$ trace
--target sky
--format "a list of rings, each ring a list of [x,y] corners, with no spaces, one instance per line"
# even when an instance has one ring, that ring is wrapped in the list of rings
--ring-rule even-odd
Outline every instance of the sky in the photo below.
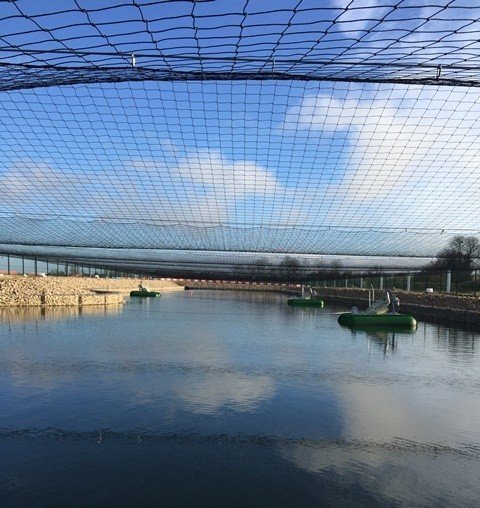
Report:
[[[0,128],[3,134],[0,149],[0,244],[18,244],[182,250],[281,252],[333,255],[434,256],[454,234],[478,234],[480,203],[476,197],[480,189],[478,105],[477,88],[320,81],[136,81],[49,86],[0,92]],[[339,61],[377,59],[381,47],[385,58],[408,52],[409,60],[440,61],[440,47],[455,64],[476,57],[478,49],[473,41],[479,9],[458,0],[445,11],[446,0],[427,8],[427,2],[402,2],[399,10],[384,1],[324,2],[321,9],[312,1],[275,3],[276,12],[263,13],[259,1],[197,4],[192,18],[192,2],[147,2],[117,7],[118,2],[64,2],[62,14],[41,15],[58,9],[58,3],[19,1],[17,6],[0,5],[0,28],[6,28],[0,60],[11,63],[47,61],[52,57],[60,65],[81,65],[78,56],[28,53],[33,49],[49,51],[59,47],[111,52],[112,57],[87,56],[91,65],[117,65],[118,52],[137,51],[136,65],[149,68],[167,65],[147,56],[150,52],[263,57],[274,55],[281,58],[338,56]],[[88,23],[78,6],[91,11]],[[218,70],[221,64],[206,61],[205,66]]]

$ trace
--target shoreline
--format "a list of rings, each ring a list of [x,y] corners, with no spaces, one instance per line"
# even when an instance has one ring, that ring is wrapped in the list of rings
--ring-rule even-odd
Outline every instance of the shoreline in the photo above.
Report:
[[[470,331],[480,331],[480,297],[454,295],[445,293],[435,293],[409,292],[391,289],[400,298],[400,313],[410,313],[420,320],[435,324],[450,325],[463,328]],[[197,282],[189,283],[185,280],[186,288],[191,289],[259,291],[276,292],[292,296],[300,295],[299,285],[250,283],[220,282]],[[331,304],[342,305],[346,307],[357,306],[361,309],[368,307],[368,289],[352,288],[333,288],[313,287],[317,295],[325,301],[326,305]],[[380,295],[382,291],[377,289],[378,293]]]
[[[137,290],[141,279],[135,278],[120,278],[116,279],[81,277],[25,277],[17,275],[0,276],[0,309],[36,307],[73,307],[122,305],[126,296],[133,290]],[[469,330],[480,330],[480,299],[472,296],[460,296],[443,293],[425,293],[400,291],[393,291],[400,298],[400,313],[412,313],[416,318],[436,324],[459,326]],[[210,290],[256,291],[280,293],[293,296],[300,294],[299,285],[291,284],[208,281],[175,280],[158,278],[144,281],[150,290],[162,292],[205,289]],[[357,306],[361,308],[368,306],[368,289],[352,288],[331,288],[315,287],[316,294],[328,304],[342,305],[346,307]]]
[[[81,277],[58,277],[54,276],[40,277],[27,277],[14,275],[0,277],[0,308],[80,306],[103,305],[120,305],[124,303],[124,298],[133,290],[137,290],[141,279],[133,278],[120,278],[116,279]],[[184,290],[182,286],[170,280],[162,279],[145,280],[151,290],[162,292]]]

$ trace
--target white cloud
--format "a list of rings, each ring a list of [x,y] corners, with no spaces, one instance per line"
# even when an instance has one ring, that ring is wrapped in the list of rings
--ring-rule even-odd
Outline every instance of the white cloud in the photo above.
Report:
[[[173,156],[173,157],[178,155],[178,151],[177,146],[173,143],[171,139],[161,139],[159,143],[161,148],[164,153],[169,156]]]
[[[121,217],[135,219],[170,220],[179,222],[192,220],[212,222],[234,220],[240,212],[236,209],[245,199],[272,196],[282,188],[276,176],[265,168],[249,160],[229,161],[218,151],[199,150],[186,155],[175,162],[134,160],[125,162],[122,166],[94,171],[67,171],[42,162],[26,160],[16,163],[0,174],[0,186],[3,190],[0,201],[6,212],[69,215],[82,215],[86,217]]]
[[[259,195],[264,196],[274,194],[280,187],[276,177],[266,169],[250,161],[230,162],[224,159],[219,151],[202,150],[181,160],[177,168],[178,173],[181,177],[204,186],[215,195],[236,199],[248,195]]]
[[[337,20],[336,29],[345,32],[349,38],[358,38],[365,34],[367,30],[376,25],[392,8],[387,7],[378,0],[358,0],[352,5],[351,0],[331,0],[332,7],[339,10],[335,14],[336,17],[343,9],[344,11]]]
[[[363,215],[373,224],[383,215],[381,225],[398,224],[428,226],[429,221],[437,226],[477,227],[479,208],[471,200],[480,189],[480,169],[477,163],[480,156],[480,128],[478,124],[480,106],[475,93],[470,90],[434,89],[422,89],[418,87],[379,86],[373,94],[365,87],[363,93],[350,94],[346,91],[305,97],[299,105],[290,108],[286,115],[284,126],[286,133],[291,130],[303,130],[318,131],[322,142],[331,144],[331,138],[339,135],[347,136],[347,142],[339,148],[331,148],[336,173],[343,176],[329,185],[329,191],[336,197],[330,216],[341,219],[341,206],[350,206],[350,213],[356,212],[357,219]],[[470,207],[474,207],[476,215],[462,212],[466,200]],[[385,209],[383,214],[375,213],[379,207]],[[389,218],[388,210],[397,214]],[[451,214],[458,207],[459,213]]]

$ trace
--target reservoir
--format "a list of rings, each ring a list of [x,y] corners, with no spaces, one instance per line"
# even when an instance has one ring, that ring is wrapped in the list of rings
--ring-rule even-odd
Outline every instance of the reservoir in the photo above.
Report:
[[[119,308],[2,310],[0,314],[0,505],[73,506],[131,505],[154,506],[219,505],[228,506],[389,505],[477,505],[480,494],[480,334],[420,322],[416,331],[351,330],[336,323],[341,307],[291,308],[283,295],[257,292],[188,291],[164,294],[158,299],[129,300]]]

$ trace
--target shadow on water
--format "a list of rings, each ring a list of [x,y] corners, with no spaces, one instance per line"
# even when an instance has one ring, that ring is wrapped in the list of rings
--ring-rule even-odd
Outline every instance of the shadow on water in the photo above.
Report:
[[[366,336],[374,341],[376,345],[382,349],[385,355],[389,352],[395,353],[398,345],[398,339],[404,336],[413,336],[417,331],[417,327],[394,326],[376,325],[356,325],[352,326],[345,326],[341,328],[349,330],[353,336]]]

